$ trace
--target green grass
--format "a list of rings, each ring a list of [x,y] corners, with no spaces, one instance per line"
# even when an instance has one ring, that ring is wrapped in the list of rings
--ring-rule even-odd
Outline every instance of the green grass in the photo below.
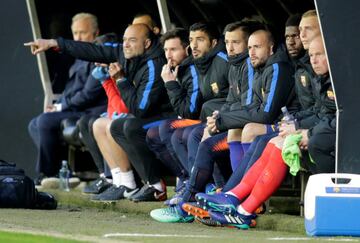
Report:
[[[0,231],[0,242],[13,243],[21,242],[22,243],[72,243],[81,242],[76,240],[71,240],[63,238],[53,237],[49,236],[35,235],[31,234],[21,233],[8,232]]]
[[[76,190],[68,192],[62,192],[58,190],[52,190],[48,192],[52,192],[59,201],[59,206],[66,208],[69,210],[74,211],[84,208],[89,208],[107,211],[112,211],[124,214],[133,214],[148,218],[151,210],[158,208],[164,207],[163,202],[147,202],[135,203],[128,200],[122,200],[116,203],[108,204],[97,202],[93,202],[89,200],[89,196],[81,194],[82,193]],[[262,230],[279,231],[290,232],[305,235],[304,220],[302,217],[276,213],[274,214],[267,214],[263,215],[257,219],[257,230]]]
[[[321,242],[329,242],[329,238],[307,238],[304,229],[304,219],[300,217],[282,214],[273,214],[269,213],[261,216],[257,219],[257,227],[249,230],[240,230],[228,228],[207,227],[198,223],[187,223],[173,224],[156,222],[148,215],[152,209],[163,207],[163,202],[134,203],[127,200],[123,200],[113,204],[94,203],[89,200],[89,196],[81,194],[80,190],[74,190],[70,192],[63,192],[56,190],[51,191],[59,201],[58,210],[0,209],[0,242],[77,242],[74,240],[81,240],[89,242],[102,242],[106,241],[115,242],[133,241],[140,242],[173,242],[177,243],[192,242],[220,243],[227,242],[276,242],[276,237],[290,237],[282,242],[305,242]],[[106,234],[118,233],[123,235],[105,238]],[[331,241],[336,242],[340,238],[336,238]]]

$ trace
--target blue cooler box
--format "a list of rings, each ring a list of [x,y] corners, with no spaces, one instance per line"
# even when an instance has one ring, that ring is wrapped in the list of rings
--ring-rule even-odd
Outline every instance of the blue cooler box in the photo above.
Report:
[[[306,187],[304,204],[305,218],[305,225],[306,233],[311,236],[360,236],[360,175],[350,174],[319,174],[310,176]]]

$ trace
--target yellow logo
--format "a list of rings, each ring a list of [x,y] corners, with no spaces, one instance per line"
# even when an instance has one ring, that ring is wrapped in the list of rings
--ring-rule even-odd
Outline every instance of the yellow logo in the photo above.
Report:
[[[214,94],[218,94],[219,90],[218,86],[216,82],[215,82],[211,84],[211,87]]]
[[[335,98],[335,96],[333,92],[334,91],[328,90],[327,93],[328,98],[332,100],[336,99]]]
[[[335,193],[338,193],[342,190],[338,187],[334,187],[333,190]]]
[[[307,82],[306,77],[307,76],[301,75],[300,80],[302,85],[305,87],[307,86]]]

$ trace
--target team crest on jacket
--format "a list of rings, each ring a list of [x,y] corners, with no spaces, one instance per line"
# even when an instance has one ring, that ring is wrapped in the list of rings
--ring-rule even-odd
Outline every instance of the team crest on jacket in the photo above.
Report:
[[[217,83],[215,82],[211,84],[211,87],[214,94],[218,94],[219,93],[219,89]]]
[[[303,87],[306,87],[307,86],[307,82],[306,77],[305,75],[301,75],[300,77],[301,85],[302,83]]]
[[[327,93],[327,97],[332,100],[336,99],[335,98],[334,92],[332,90],[328,90]]]

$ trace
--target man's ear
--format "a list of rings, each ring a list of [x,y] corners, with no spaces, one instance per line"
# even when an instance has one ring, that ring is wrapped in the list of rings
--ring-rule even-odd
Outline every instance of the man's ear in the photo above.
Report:
[[[185,49],[186,51],[186,55],[189,56],[192,54],[192,50],[189,44],[188,47],[187,45]]]
[[[215,39],[213,39],[211,45],[212,48],[214,48],[217,44],[218,41]]]
[[[94,37],[100,36],[99,35],[99,28],[98,30],[96,30],[95,34],[94,32]]]
[[[145,49],[148,49],[151,45],[151,40],[150,39],[146,39],[145,42]]]

